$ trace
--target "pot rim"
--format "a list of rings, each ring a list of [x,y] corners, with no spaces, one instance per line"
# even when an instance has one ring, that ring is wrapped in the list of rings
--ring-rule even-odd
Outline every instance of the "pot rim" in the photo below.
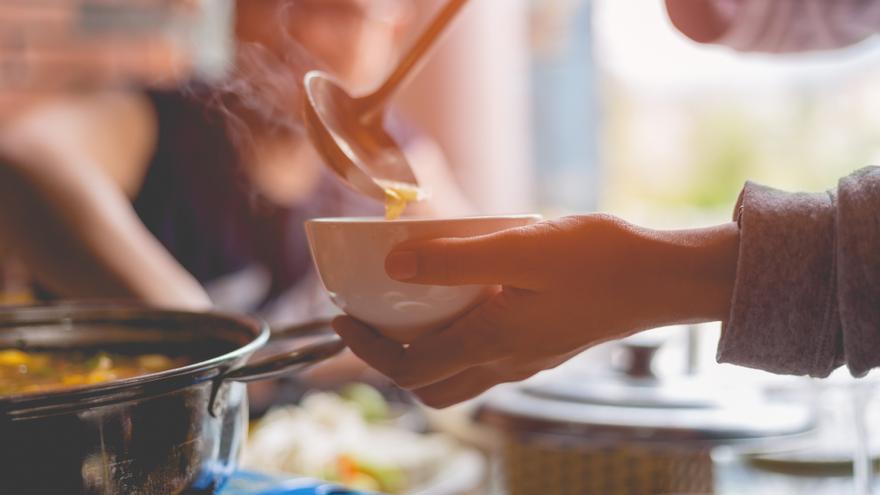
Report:
[[[34,305],[0,308],[0,333],[5,327],[34,325],[34,321],[23,318],[29,314],[44,317],[40,322],[51,321],[75,323],[77,319],[87,321],[91,318],[106,318],[108,322],[118,317],[120,323],[140,317],[186,317],[215,320],[233,324],[252,331],[253,337],[248,343],[225,353],[181,367],[159,372],[87,386],[47,392],[9,395],[0,397],[0,413],[25,409],[46,408],[51,409],[69,404],[97,406],[105,404],[105,400],[109,398],[114,402],[144,395],[136,389],[156,384],[176,382],[178,378],[183,382],[164,391],[174,390],[217,378],[230,371],[236,362],[242,365],[247,358],[269,341],[270,331],[267,324],[253,317],[220,311],[189,311],[155,308],[135,303],[90,303],[67,302],[59,304]],[[223,364],[231,364],[227,369]]]

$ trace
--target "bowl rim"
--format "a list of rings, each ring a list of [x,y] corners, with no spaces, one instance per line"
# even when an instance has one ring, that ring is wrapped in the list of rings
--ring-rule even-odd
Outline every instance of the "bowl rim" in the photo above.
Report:
[[[519,220],[525,220],[529,219],[539,221],[544,219],[543,215],[536,213],[524,213],[522,214],[494,215],[480,215],[456,217],[444,218],[402,218],[394,220],[388,220],[383,217],[332,217],[311,219],[306,221],[306,225],[323,224],[352,225],[368,225],[381,224],[385,225],[394,224],[434,224],[457,223],[480,221]]]

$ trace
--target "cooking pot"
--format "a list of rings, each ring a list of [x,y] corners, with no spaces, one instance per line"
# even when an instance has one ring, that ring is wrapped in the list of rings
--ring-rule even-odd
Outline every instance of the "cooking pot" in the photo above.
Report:
[[[337,354],[345,347],[326,325],[308,325],[275,332],[273,338],[301,338],[305,343],[292,350],[249,364],[248,358],[268,341],[271,333],[265,324],[245,316],[217,313],[195,313],[152,309],[129,305],[90,305],[68,304],[0,310],[0,348],[16,348],[27,351],[104,351],[141,354],[152,353],[187,357],[193,363],[177,369],[70,390],[0,397],[0,493],[69,495],[84,494],[146,494],[213,493],[219,489],[235,469],[248,424],[245,382],[291,373]]]

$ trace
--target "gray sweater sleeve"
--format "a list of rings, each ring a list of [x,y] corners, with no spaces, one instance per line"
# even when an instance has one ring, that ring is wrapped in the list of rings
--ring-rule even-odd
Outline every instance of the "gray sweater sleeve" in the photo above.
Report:
[[[785,192],[751,183],[746,184],[736,208],[735,218],[740,226],[740,252],[730,318],[724,325],[718,351],[718,361],[756,368],[776,373],[825,377],[840,365],[847,364],[854,375],[861,376],[880,363],[880,167],[868,167],[841,180],[836,191],[814,194]]]

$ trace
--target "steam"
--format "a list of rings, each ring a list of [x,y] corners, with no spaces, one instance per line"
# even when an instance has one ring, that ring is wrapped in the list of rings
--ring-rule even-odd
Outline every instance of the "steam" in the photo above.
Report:
[[[281,135],[304,136],[302,111],[303,87],[303,77],[309,70],[325,67],[289,32],[290,20],[293,13],[292,2],[287,1],[278,8],[274,24],[267,25],[266,30],[275,29],[281,44],[278,54],[260,43],[236,41],[234,64],[225,77],[206,86],[187,88],[188,93],[204,102],[208,108],[216,111],[224,118],[230,138],[238,152],[247,153],[254,144],[254,127],[259,127],[261,131]]]

